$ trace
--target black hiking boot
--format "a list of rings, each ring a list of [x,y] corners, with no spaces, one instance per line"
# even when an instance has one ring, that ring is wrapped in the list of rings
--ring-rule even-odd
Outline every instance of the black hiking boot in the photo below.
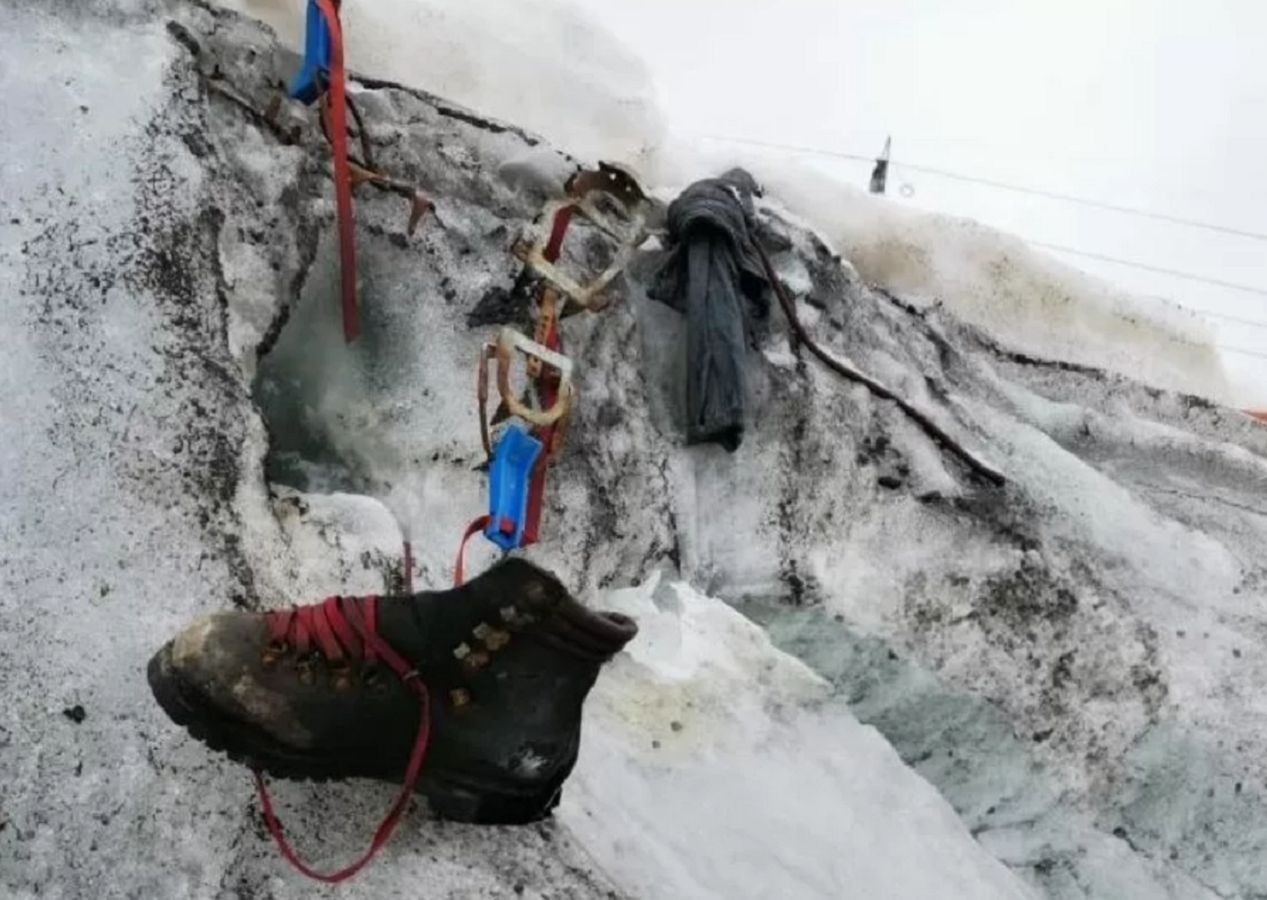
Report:
[[[335,598],[322,604],[263,614],[235,612],[213,615],[187,628],[152,657],[147,672],[154,695],[171,718],[206,744],[251,767],[284,778],[325,780],[364,777],[402,783],[422,723],[420,698],[430,701],[429,745],[416,786],[439,816],[465,822],[512,824],[537,820],[552,810],[577,757],[582,704],[602,665],[636,635],[636,623],[620,614],[592,612],[575,601],[555,578],[523,560],[511,559],[457,589],[396,598]]]

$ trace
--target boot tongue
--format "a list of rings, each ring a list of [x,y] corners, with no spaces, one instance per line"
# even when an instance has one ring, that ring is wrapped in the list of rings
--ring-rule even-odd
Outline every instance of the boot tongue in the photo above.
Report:
[[[495,598],[480,596],[461,588],[444,591],[427,592],[405,597],[387,597],[379,600],[379,631],[382,638],[419,669],[449,666],[455,661],[454,651],[462,644],[470,644],[481,625],[496,626],[499,620]]]
[[[422,594],[411,597],[387,597],[379,599],[379,636],[414,666],[422,669],[442,665],[462,639],[462,634],[470,630],[469,617],[454,607],[442,612],[434,601],[437,595]]]

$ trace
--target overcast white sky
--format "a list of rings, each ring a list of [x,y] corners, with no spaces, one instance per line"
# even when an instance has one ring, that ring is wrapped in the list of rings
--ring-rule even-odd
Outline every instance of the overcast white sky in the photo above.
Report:
[[[909,183],[914,204],[978,219],[1033,239],[1261,287],[1264,294],[1235,291],[1074,257],[1062,258],[1143,294],[1167,296],[1185,305],[1263,322],[1264,328],[1217,320],[1219,343],[1267,352],[1267,242],[1165,224],[901,170],[905,161],[1267,234],[1267,4],[1260,0],[1065,0],[941,0],[725,2],[718,0],[641,0],[637,3],[575,0],[646,59],[672,129],[699,136],[747,138],[871,155],[893,134],[895,167],[889,194]],[[1231,376],[1255,386],[1256,402],[1267,401],[1267,361],[1229,352],[1225,357]],[[855,184],[866,184],[867,164],[824,160]]]

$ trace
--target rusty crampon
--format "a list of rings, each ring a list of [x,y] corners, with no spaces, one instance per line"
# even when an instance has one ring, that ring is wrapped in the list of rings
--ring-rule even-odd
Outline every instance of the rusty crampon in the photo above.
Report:
[[[633,174],[621,166],[601,162],[596,169],[578,171],[566,182],[565,197],[547,203],[528,235],[516,243],[514,252],[540,281],[536,302],[536,317],[532,345],[553,353],[560,353],[559,320],[569,314],[582,309],[596,311],[606,308],[608,300],[604,293],[646,238],[645,213],[648,198]],[[568,229],[577,216],[585,220],[617,244],[610,264],[585,284],[560,268],[558,261]],[[541,353],[525,353],[527,373],[535,384],[543,406],[554,409],[562,399],[558,367],[550,365]],[[534,434],[545,442],[548,460],[557,459],[562,450],[568,417],[549,424],[520,416],[535,425]],[[504,398],[494,417],[494,423],[519,412]],[[486,425],[482,417],[482,434],[486,450],[490,447]],[[483,356],[482,363],[486,367],[488,356]]]
[[[546,283],[541,295],[554,303],[563,302],[556,312],[559,317],[568,314],[567,303],[593,312],[604,308],[608,302],[604,291],[625,267],[634,252],[646,238],[646,210],[648,198],[634,176],[622,166],[601,162],[597,169],[579,171],[568,180],[565,197],[547,204],[538,218],[533,234],[517,243],[514,251],[530,270]],[[579,216],[617,243],[610,265],[585,284],[562,270],[557,261],[562,249],[562,241],[571,222]]]
[[[572,362],[563,354],[558,322],[565,316],[581,309],[595,311],[607,306],[606,290],[646,238],[647,197],[635,178],[622,167],[601,162],[597,169],[578,171],[567,183],[565,197],[548,203],[528,234],[516,243],[514,253],[524,261],[527,272],[536,278],[536,320],[532,340],[511,329],[504,329],[496,342],[484,345],[480,353],[478,390],[481,440],[492,464],[498,464],[486,410],[489,360],[497,359],[500,403],[491,423],[516,416],[531,427],[531,436],[543,447],[531,470],[522,529],[516,537],[516,546],[527,546],[537,541],[548,467],[560,456],[576,393],[572,378]],[[562,270],[558,263],[569,226],[579,216],[617,245],[609,266],[585,283]],[[510,384],[511,361],[516,353],[526,356],[526,372],[540,405],[534,407],[521,400]]]

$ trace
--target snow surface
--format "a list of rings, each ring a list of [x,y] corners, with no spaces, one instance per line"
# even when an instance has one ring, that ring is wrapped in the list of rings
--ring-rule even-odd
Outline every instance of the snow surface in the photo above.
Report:
[[[656,574],[640,587],[608,593],[602,602],[639,620],[640,636],[603,676],[589,705],[581,760],[558,816],[581,838],[600,866],[636,897],[1031,897],[1000,864],[985,859],[944,799],[907,767],[875,729],[860,725],[842,705],[829,703],[829,685],[802,664],[774,649],[764,631],[724,604]]]
[[[763,211],[789,247],[774,258],[820,341],[901,390],[1010,478],[1002,492],[980,485],[899,412],[796,354],[777,315],[748,363],[751,428],[738,453],[681,446],[682,321],[642,292],[653,256],[639,257],[609,313],[567,319],[564,338],[578,365],[581,401],[552,485],[544,541],[530,552],[590,602],[635,611],[645,632],[603,675],[588,706],[582,759],[553,821],[522,829],[474,829],[411,816],[378,864],[339,894],[366,897],[830,896],[925,897],[1252,897],[1267,892],[1263,682],[1267,435],[1244,415],[1089,367],[1028,356],[924,297],[874,290],[777,202]],[[71,8],[0,7],[0,73],[12,138],[0,176],[0,262],[6,329],[1,412],[7,433],[32,437],[0,446],[0,634],[0,884],[11,896],[312,896],[268,845],[244,774],[170,726],[149,696],[142,669],[151,651],[194,615],[233,604],[255,609],[392,585],[403,535],[415,541],[418,585],[447,585],[459,531],[484,503],[471,375],[477,347],[497,326],[467,322],[518,270],[508,250],[567,161],[518,131],[415,91],[354,85],[381,164],[423,185],[438,214],[411,238],[400,197],[357,191],[365,336],[349,348],[338,335],[333,218],[325,153],[310,116],[287,105],[280,124],[301,128],[298,144],[281,143],[256,117],[295,62],[254,24],[189,3],[103,2]],[[327,863],[349,858],[391,797],[388,785],[278,786],[289,829]],[[598,250],[579,228],[577,255]]]

